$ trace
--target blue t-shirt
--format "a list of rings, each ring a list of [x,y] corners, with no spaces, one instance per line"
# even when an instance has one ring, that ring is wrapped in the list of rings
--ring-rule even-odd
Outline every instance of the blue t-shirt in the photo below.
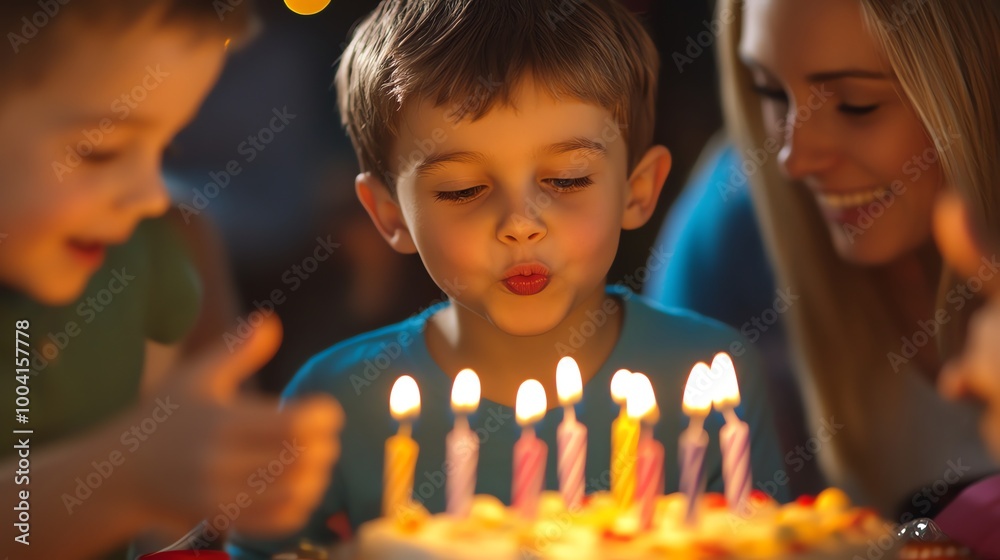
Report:
[[[235,559],[268,558],[275,552],[295,548],[303,537],[319,545],[336,541],[328,520],[345,514],[352,528],[380,516],[385,440],[398,430],[388,411],[390,389],[399,375],[411,374],[420,386],[422,409],[412,433],[420,448],[414,479],[414,496],[433,513],[445,510],[445,437],[455,422],[450,409],[451,378],[431,359],[423,334],[427,319],[449,303],[442,303],[400,323],[349,339],[315,356],[297,374],[284,392],[286,400],[318,392],[334,395],[343,406],[347,420],[342,436],[342,454],[321,504],[300,533],[282,541],[252,542],[235,538],[228,549]],[[739,334],[722,324],[690,312],[664,309],[618,285],[606,290],[624,316],[620,338],[604,365],[583,388],[583,398],[576,408],[578,419],[588,427],[586,483],[588,493],[609,488],[611,425],[619,411],[610,394],[610,379],[620,367],[646,373],[652,382],[662,416],[653,433],[666,446],[665,485],[667,492],[677,491],[679,474],[677,447],[679,434],[688,423],[680,408],[683,389],[692,366],[699,361],[710,361],[717,351],[728,351],[734,342],[743,342]],[[495,495],[509,505],[513,446],[520,434],[512,408],[484,399],[469,423],[480,436],[477,493]],[[752,470],[756,479],[771,481],[783,466],[756,358],[750,352],[734,357],[743,398],[737,414],[751,426]],[[705,460],[708,491],[722,491],[718,432],[724,420],[714,412],[705,423],[711,439]],[[546,489],[557,490],[555,432],[564,412],[558,408],[549,411],[537,427],[537,433],[549,446],[546,474]],[[787,500],[785,487],[778,487],[776,499]]]

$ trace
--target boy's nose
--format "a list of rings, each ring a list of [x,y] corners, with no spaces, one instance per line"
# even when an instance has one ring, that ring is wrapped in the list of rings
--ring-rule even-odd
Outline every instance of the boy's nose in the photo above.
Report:
[[[503,221],[498,229],[497,236],[500,241],[506,244],[535,243],[544,238],[547,232],[547,228],[536,213],[529,208],[518,212],[511,212]]]
[[[165,184],[159,172],[135,178],[129,186],[124,189],[118,200],[118,208],[130,212],[142,218],[158,216],[166,212],[170,205],[171,200]]]

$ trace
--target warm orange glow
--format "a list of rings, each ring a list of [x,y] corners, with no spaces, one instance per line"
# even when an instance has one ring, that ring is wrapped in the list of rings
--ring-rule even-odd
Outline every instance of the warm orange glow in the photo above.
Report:
[[[618,404],[622,406],[626,404],[628,393],[629,379],[632,374],[632,372],[626,369],[619,369],[614,375],[611,381],[611,389],[612,399]]]
[[[481,385],[477,374],[472,369],[466,368],[459,372],[454,381],[451,396],[452,410],[457,414],[469,414],[475,412],[479,405],[481,394]]]
[[[698,362],[693,366],[685,387],[682,406],[684,413],[690,416],[707,416],[712,407],[713,382],[711,377],[712,372],[709,366],[703,362]]]
[[[390,410],[392,415],[395,420],[400,421],[409,420],[420,414],[420,396],[419,389],[414,379],[411,376],[405,375],[397,379],[393,386],[390,396]]]
[[[572,357],[567,356],[560,359],[557,365],[556,379],[557,391],[560,405],[565,406],[570,406],[580,401],[582,394],[582,379],[580,370],[578,364]]]
[[[293,12],[300,15],[313,15],[320,12],[330,4],[330,0],[285,0],[286,6]]]
[[[544,388],[538,380],[530,379],[522,383],[518,390],[515,405],[515,409],[517,421],[520,426],[529,426],[539,421],[544,416],[547,406],[547,400]]]
[[[650,381],[647,376],[641,373],[635,372],[629,377],[629,383],[627,403],[627,413],[630,418],[634,420],[656,421],[654,417],[658,415],[657,405],[653,388]]]
[[[711,368],[714,379],[714,389],[713,402],[716,408],[720,410],[730,408],[734,408],[740,404],[741,399],[734,364],[728,353],[720,352],[713,358]]]

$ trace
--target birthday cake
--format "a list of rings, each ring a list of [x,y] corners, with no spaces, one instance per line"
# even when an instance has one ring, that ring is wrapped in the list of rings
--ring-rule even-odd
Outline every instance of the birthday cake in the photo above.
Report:
[[[430,560],[506,560],[521,559],[560,560],[666,558],[756,558],[805,560],[865,557],[872,548],[888,558],[900,546],[887,523],[871,510],[852,506],[843,491],[828,488],[814,499],[806,498],[780,506],[764,493],[754,492],[745,513],[732,513],[719,493],[701,496],[695,522],[687,522],[687,497],[676,493],[658,497],[652,527],[641,531],[637,515],[621,513],[609,493],[592,494],[579,511],[568,511],[559,492],[544,492],[535,521],[527,521],[492,496],[476,495],[469,517],[462,519],[444,514],[429,515],[417,505],[405,515],[371,521],[360,528],[358,536],[358,557],[367,560],[425,559]]]

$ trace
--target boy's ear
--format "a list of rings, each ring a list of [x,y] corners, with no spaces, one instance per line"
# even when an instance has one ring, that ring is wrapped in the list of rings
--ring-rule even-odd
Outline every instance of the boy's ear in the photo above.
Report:
[[[648,150],[636,166],[628,180],[629,184],[628,195],[625,203],[622,228],[628,230],[639,228],[649,220],[653,213],[672,164],[672,158],[668,149],[661,145],[655,145]]]
[[[370,172],[363,172],[356,177],[356,193],[359,200],[364,207],[379,232],[394,250],[401,253],[408,254],[417,253],[416,247],[398,203],[383,182]]]

